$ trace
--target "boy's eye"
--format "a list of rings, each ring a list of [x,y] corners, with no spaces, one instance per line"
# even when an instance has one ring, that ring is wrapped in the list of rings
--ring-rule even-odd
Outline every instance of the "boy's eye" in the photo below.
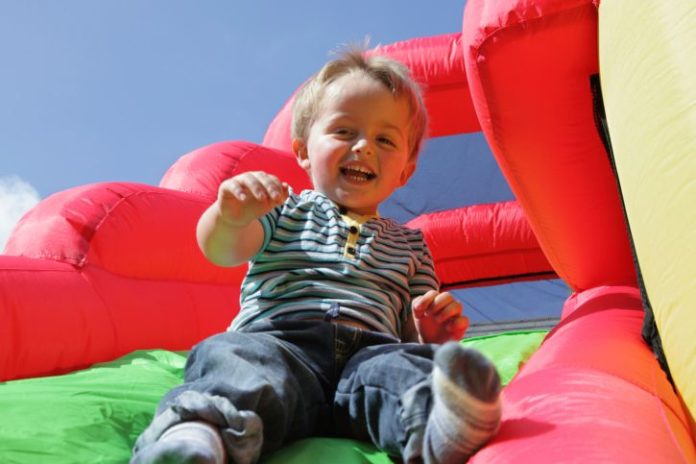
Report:
[[[395,142],[393,142],[391,138],[383,136],[382,136],[378,138],[378,142],[389,146],[394,147],[396,146]]]

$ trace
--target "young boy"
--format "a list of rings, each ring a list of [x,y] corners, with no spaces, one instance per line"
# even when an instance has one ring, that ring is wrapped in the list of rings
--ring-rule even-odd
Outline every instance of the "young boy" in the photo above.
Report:
[[[477,352],[463,349],[457,342],[469,326],[459,304],[448,292],[439,292],[431,257],[420,233],[379,217],[376,208],[396,189],[405,184],[413,172],[428,120],[420,92],[403,65],[382,57],[365,58],[358,52],[349,52],[326,65],[298,94],[293,110],[293,148],[299,164],[309,173],[315,190],[295,194],[275,176],[261,172],[244,173],[222,182],[217,201],[201,216],[196,233],[202,250],[211,261],[225,267],[251,263],[241,291],[241,309],[229,331],[200,342],[189,355],[184,384],[172,390],[161,402],[156,418],[136,443],[133,463],[159,462],[252,463],[290,441],[315,435],[332,435],[372,441],[377,447],[407,462],[462,463],[495,433],[500,422],[499,377],[494,367]]]

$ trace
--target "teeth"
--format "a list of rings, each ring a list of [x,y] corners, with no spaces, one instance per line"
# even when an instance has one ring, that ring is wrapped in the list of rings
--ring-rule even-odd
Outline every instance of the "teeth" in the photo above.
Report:
[[[359,167],[345,167],[340,169],[342,174],[353,178],[365,180],[370,180],[376,177],[376,175],[370,171],[364,168]]]

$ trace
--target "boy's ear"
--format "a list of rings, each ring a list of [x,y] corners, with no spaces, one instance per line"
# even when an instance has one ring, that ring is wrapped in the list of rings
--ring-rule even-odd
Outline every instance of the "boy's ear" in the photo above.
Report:
[[[404,168],[404,169],[401,174],[400,183],[401,186],[405,185],[408,181],[414,172],[416,167],[416,162],[414,161],[409,161]]]
[[[306,170],[309,170],[310,166],[309,157],[308,159],[306,143],[300,139],[292,139],[292,149],[296,156],[297,161],[300,166],[301,167]]]

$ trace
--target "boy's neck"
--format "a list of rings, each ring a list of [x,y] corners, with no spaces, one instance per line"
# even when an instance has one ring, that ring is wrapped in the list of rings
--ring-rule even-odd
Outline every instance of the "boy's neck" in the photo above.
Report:
[[[311,189],[315,192],[321,195],[336,206],[339,212],[342,216],[346,216],[352,219],[361,223],[373,218],[379,218],[380,216],[378,212],[373,213],[369,214],[364,214],[351,210],[351,209],[337,203],[330,198],[325,194],[317,190]]]
[[[370,219],[376,218],[380,217],[378,211],[373,214],[363,214],[352,211],[349,209],[338,204],[339,213],[343,216],[348,217],[358,222],[364,222]]]

